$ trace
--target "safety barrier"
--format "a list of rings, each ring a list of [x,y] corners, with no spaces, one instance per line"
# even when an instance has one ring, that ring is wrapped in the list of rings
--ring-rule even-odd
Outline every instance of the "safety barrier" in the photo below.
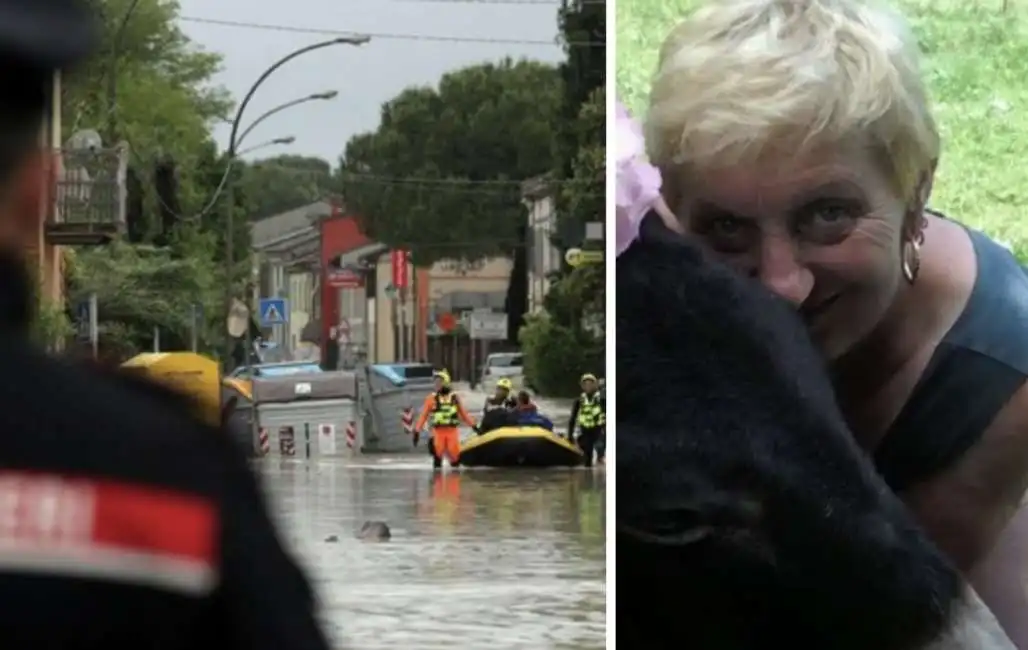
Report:
[[[345,442],[344,446],[337,445],[337,437],[340,433],[333,423],[321,423],[317,424],[305,423],[301,426],[285,425],[277,427],[263,427],[259,429],[259,455],[266,457],[300,458],[305,459],[338,457],[346,453],[352,454],[359,452],[359,430],[356,422],[351,421],[346,424],[341,433]]]
[[[408,407],[403,410],[402,417],[402,421],[404,432],[408,435],[412,435],[414,427],[414,412],[413,408]]]
[[[355,449],[356,443],[356,423],[351,421],[347,425],[345,434],[346,444],[348,448],[352,451]]]

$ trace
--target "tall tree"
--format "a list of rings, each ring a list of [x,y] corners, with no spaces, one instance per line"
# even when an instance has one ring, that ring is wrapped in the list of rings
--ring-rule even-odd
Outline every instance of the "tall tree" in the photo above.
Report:
[[[581,120],[583,107],[593,99],[596,91],[605,88],[606,54],[605,42],[606,26],[605,3],[597,0],[564,0],[560,13],[561,31],[567,57],[560,67],[560,73],[564,83],[560,112],[560,127],[554,140],[557,178],[565,180],[576,177],[576,166],[580,166],[580,150],[605,146],[605,123],[595,129],[595,120]],[[558,243],[563,249],[580,245],[584,232],[584,224],[604,211],[594,212],[592,205],[580,203],[574,192],[560,192],[557,198],[559,219]],[[579,169],[579,181],[574,184],[576,190],[588,195],[603,191],[604,183],[601,177],[598,184],[586,185],[581,182],[581,173]]]
[[[200,332],[201,343],[221,333],[224,273],[215,264],[217,251],[223,248],[223,224],[217,211],[211,210],[201,219],[193,219],[209,201],[226,167],[209,135],[213,122],[226,119],[231,103],[225,91],[210,84],[221,57],[198,49],[177,27],[178,4],[171,1],[97,0],[105,26],[100,54],[64,79],[61,96],[65,140],[80,129],[94,129],[102,134],[107,146],[124,139],[131,149],[128,212],[134,216],[129,241],[160,243],[164,248],[119,243],[107,250],[77,250],[67,256],[68,295],[73,302],[94,291],[99,297],[101,330],[106,342],[128,355],[148,347],[155,326],[160,329],[165,346],[186,345],[194,302],[203,305],[206,321]],[[238,215],[245,216],[245,195],[237,197]],[[238,243],[248,242],[248,231],[237,234]],[[236,244],[242,258],[249,247]]]
[[[317,157],[282,155],[255,161],[245,166],[240,183],[249,200],[251,210],[249,214],[250,220],[261,219],[326,198],[337,191],[338,178],[334,177],[329,162]]]
[[[132,167],[141,189],[143,227],[135,226],[151,237],[160,231],[157,216],[159,206],[153,181],[156,164],[162,160],[173,161],[177,171],[178,193],[182,208],[188,213],[198,209],[210,197],[209,190],[198,177],[196,169],[210,138],[210,128],[217,121],[227,119],[231,103],[226,91],[209,83],[221,62],[220,55],[199,50],[177,27],[178,3],[171,1],[97,0],[97,4],[103,20],[103,38],[98,55],[66,77],[62,85],[63,134],[65,140],[79,130],[89,128],[100,132],[108,146],[124,139],[130,146]]]
[[[597,0],[564,0],[561,12],[561,28],[568,59],[560,67],[564,88],[554,149],[558,225],[554,243],[563,249],[584,245],[585,223],[604,220],[605,159],[605,3]],[[565,267],[553,284],[545,300],[545,314],[528,318],[518,334],[526,359],[526,378],[540,391],[551,395],[574,394],[577,389],[577,377],[584,372],[600,373],[604,359],[604,265],[595,265],[573,269]]]
[[[506,60],[500,63],[477,65],[444,75],[437,88],[409,88],[383,106],[379,130],[354,137],[347,145],[340,166],[341,190],[348,206],[363,218],[367,234],[388,245],[408,248],[418,265],[454,258],[473,260],[496,255],[509,255],[523,244],[524,209],[520,199],[520,181],[548,172],[552,167],[552,141],[555,135],[554,126],[561,99],[562,85],[555,67],[536,62]]]

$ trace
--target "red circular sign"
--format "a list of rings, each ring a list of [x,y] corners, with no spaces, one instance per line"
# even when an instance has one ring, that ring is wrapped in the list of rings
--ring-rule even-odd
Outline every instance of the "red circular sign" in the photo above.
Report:
[[[452,313],[446,312],[439,316],[437,323],[440,328],[445,332],[452,332],[456,327],[456,319]]]

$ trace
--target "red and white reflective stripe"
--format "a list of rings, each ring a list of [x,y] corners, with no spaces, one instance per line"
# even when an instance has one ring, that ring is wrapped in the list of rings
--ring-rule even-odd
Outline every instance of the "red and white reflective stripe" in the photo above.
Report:
[[[264,456],[270,452],[270,439],[269,434],[266,428],[260,428],[258,436],[260,453]]]
[[[413,432],[413,424],[414,418],[413,413],[413,409],[407,408],[403,410],[402,420],[405,432],[409,434]]]
[[[70,576],[141,585],[198,595],[210,593],[217,584],[218,518],[215,504],[199,496],[137,484],[36,473],[0,471],[0,573],[30,573],[55,576]]]
[[[347,425],[345,430],[346,444],[348,448],[354,449],[356,442],[356,429],[355,422],[350,421]]]

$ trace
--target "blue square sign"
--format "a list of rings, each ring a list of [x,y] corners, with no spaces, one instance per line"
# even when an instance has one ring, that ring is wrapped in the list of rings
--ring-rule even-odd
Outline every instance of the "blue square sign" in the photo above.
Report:
[[[259,311],[260,321],[262,326],[282,325],[288,323],[288,310],[287,300],[283,298],[261,298],[259,305]]]

